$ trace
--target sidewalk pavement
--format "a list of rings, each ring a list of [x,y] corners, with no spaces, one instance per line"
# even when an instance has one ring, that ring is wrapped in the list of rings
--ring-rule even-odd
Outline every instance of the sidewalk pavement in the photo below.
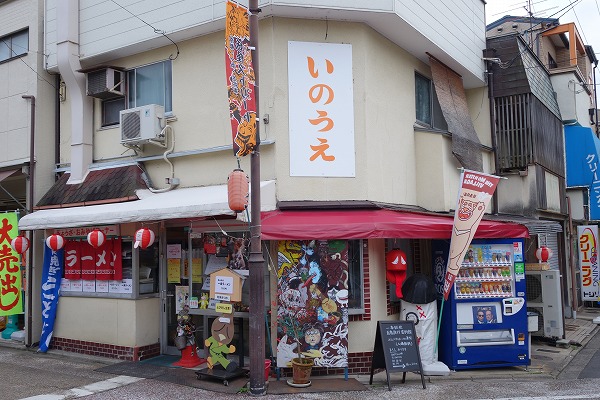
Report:
[[[531,364],[528,368],[522,367],[494,368],[453,371],[447,376],[426,376],[424,381],[434,383],[450,382],[460,380],[478,381],[501,380],[549,380],[558,378],[563,370],[568,374],[569,370],[567,367],[573,359],[588,343],[600,329],[597,324],[592,321],[600,316],[600,308],[587,308],[577,313],[575,320],[570,318],[565,320],[565,339],[558,343],[540,338],[533,337],[531,348]],[[369,385],[370,375],[350,375],[350,377],[363,384],[365,388],[387,386],[386,372],[382,371],[373,376],[373,386]],[[106,365],[119,364],[120,360],[115,360],[55,350],[48,351],[55,356],[74,358],[94,359]],[[336,389],[343,390],[343,376],[314,376],[313,379],[320,379],[329,380],[332,386],[336,381],[341,387]],[[411,386],[420,387],[420,374],[410,373],[406,375],[407,384],[412,381]],[[8,340],[0,340],[0,347],[4,346],[24,348],[22,343]],[[397,374],[391,374],[391,380],[397,384],[403,375]],[[219,384],[215,386],[217,391],[226,388]],[[195,387],[198,381],[193,379]]]
[[[431,382],[446,380],[488,380],[492,379],[501,380],[527,380],[556,379],[572,360],[586,345],[600,329],[599,325],[593,322],[594,318],[600,318],[600,308],[586,308],[576,313],[576,319],[569,318],[565,319],[565,339],[555,341],[533,336],[531,346],[531,365],[527,367],[490,368],[454,371],[447,376],[425,376],[426,381]],[[385,372],[381,372],[373,376],[373,384],[387,384]],[[366,385],[369,385],[369,375],[351,376]],[[420,374],[407,374],[407,380],[420,381]]]

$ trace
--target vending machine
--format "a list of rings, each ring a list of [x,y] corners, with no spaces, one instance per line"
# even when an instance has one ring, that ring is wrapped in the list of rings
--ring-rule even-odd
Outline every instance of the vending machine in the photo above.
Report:
[[[488,239],[475,241],[470,245],[455,281],[452,291],[440,310],[442,319],[438,341],[439,349],[439,359],[453,370],[496,367],[527,366],[530,362],[528,343],[528,324],[525,293],[526,287],[523,244],[523,239]],[[449,241],[434,241],[432,248],[435,287],[442,300],[445,273],[449,250]]]

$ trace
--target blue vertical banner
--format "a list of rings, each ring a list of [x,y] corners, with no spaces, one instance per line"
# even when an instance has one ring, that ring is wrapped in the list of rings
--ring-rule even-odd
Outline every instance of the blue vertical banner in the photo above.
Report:
[[[60,292],[60,286],[64,261],[63,248],[55,252],[46,245],[45,246],[44,259],[43,266],[41,291],[42,329],[40,340],[39,351],[44,353],[48,350],[53,333],[54,325]]]

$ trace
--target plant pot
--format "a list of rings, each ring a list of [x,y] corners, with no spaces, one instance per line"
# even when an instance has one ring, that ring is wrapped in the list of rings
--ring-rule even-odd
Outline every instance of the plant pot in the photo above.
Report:
[[[292,376],[294,384],[306,384],[310,382],[309,380],[314,362],[312,358],[292,358],[292,370],[293,374]]]

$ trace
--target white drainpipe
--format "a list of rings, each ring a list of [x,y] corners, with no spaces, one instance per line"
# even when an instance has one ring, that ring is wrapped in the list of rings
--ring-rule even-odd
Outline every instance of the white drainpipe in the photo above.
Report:
[[[71,108],[71,173],[67,184],[77,184],[83,182],[88,172],[88,167],[92,164],[93,134],[93,116],[92,112],[93,102],[86,94],[86,79],[85,74],[76,71],[82,69],[79,59],[79,0],[57,0],[57,62],[60,74],[65,82]]]

